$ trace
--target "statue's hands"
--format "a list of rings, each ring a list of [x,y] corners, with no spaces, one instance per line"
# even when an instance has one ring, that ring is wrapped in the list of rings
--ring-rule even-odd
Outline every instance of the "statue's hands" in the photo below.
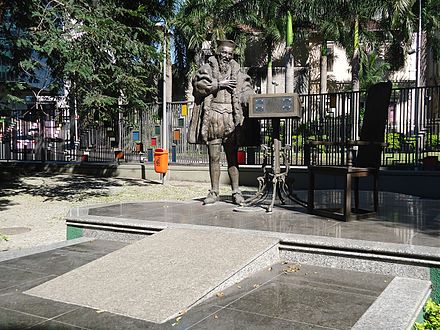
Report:
[[[236,89],[237,81],[236,79],[227,79],[220,81],[219,84],[218,83],[219,89],[226,89],[230,91],[232,91],[235,87]]]

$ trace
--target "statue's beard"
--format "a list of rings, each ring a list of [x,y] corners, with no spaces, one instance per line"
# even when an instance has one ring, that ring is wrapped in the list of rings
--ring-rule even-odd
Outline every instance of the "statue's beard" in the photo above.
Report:
[[[227,72],[230,66],[229,63],[229,61],[225,60],[220,60],[219,63],[219,67],[220,73],[224,74],[225,73]]]

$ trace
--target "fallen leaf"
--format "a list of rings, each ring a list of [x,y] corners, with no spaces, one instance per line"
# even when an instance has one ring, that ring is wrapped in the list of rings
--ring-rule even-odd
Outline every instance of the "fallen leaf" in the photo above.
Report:
[[[289,265],[287,268],[283,269],[283,273],[287,274],[288,273],[292,273],[296,272],[300,270],[300,266],[298,265]]]
[[[216,295],[217,297],[222,298],[224,297],[224,292],[218,292]]]
[[[177,314],[179,315],[183,315],[187,313],[187,309],[185,309],[181,311]]]

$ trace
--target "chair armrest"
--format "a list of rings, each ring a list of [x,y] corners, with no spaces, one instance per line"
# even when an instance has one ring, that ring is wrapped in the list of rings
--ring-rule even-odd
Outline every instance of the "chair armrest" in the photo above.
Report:
[[[309,141],[308,144],[309,145],[312,147],[323,145],[328,146],[343,146],[344,144],[339,142],[325,141]]]
[[[363,146],[374,145],[378,146],[385,147],[389,144],[385,142],[371,141],[354,140],[350,140],[346,142],[348,146]]]

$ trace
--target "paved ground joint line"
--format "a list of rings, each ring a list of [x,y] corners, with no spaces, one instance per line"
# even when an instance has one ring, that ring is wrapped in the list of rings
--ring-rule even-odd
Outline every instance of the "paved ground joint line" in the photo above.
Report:
[[[248,314],[256,315],[275,319],[279,320],[286,321],[293,323],[297,323],[309,326],[311,326],[314,328],[318,328],[334,330],[340,330],[337,328],[327,327],[301,321],[293,320],[280,317],[276,316],[273,316],[265,314],[248,311],[243,310],[229,307],[225,307],[224,309],[226,309],[240,312]]]
[[[270,279],[266,281],[258,287],[254,288],[247,292],[242,295],[224,306],[217,306],[221,308],[220,309],[208,315],[194,324],[187,328],[188,329],[192,328],[193,327],[203,321],[214,315],[220,311],[227,308],[227,307],[236,302],[242,298],[252,293],[270,282],[274,279],[284,274],[281,273],[281,274],[276,275]]]
[[[65,312],[53,317],[47,319],[43,321],[28,328],[26,329],[31,329],[40,326],[45,323],[49,321],[54,321],[58,323],[75,327],[81,329],[88,330],[92,330],[88,328],[80,327],[80,326],[64,322],[55,320],[57,318],[75,311],[81,308],[82,307],[78,307],[71,310]]]

